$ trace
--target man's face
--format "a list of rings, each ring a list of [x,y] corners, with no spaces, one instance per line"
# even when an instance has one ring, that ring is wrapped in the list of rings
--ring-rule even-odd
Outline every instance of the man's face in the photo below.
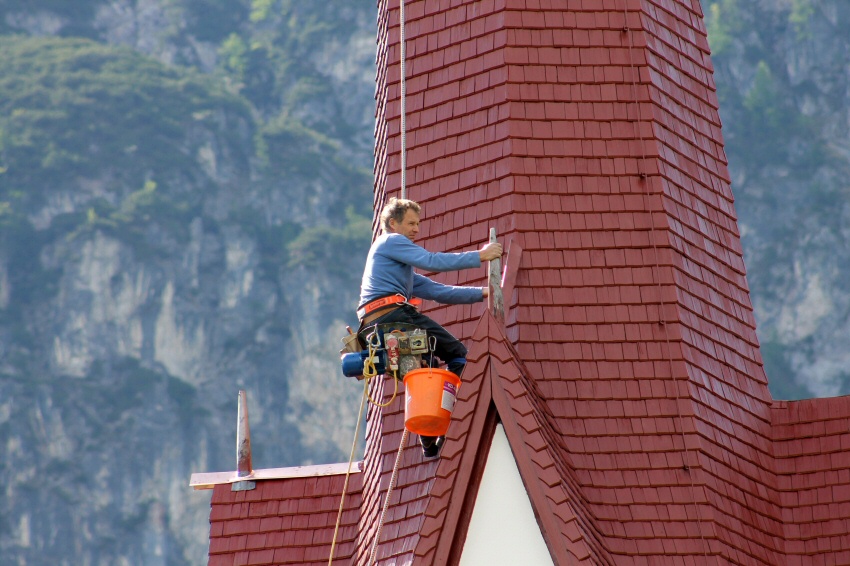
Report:
[[[390,219],[390,226],[393,232],[403,235],[412,241],[414,240],[419,231],[419,225],[420,219],[419,214],[412,210],[408,209],[405,213],[402,222],[398,222],[394,219]]]

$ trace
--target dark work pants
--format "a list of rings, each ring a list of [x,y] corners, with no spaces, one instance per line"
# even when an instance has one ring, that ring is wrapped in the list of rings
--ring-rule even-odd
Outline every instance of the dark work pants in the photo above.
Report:
[[[388,312],[388,313],[372,322],[366,327],[361,327],[358,332],[361,340],[365,344],[372,327],[376,325],[386,323],[408,323],[427,331],[429,342],[436,337],[436,345],[433,353],[447,365],[447,369],[460,377],[464,367],[467,349],[460,341],[436,322],[419,312],[412,306],[405,304]]]

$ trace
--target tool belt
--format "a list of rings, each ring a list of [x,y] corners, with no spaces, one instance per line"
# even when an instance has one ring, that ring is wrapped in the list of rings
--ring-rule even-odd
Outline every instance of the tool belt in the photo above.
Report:
[[[368,324],[384,315],[393,309],[403,304],[410,304],[414,306],[421,304],[421,299],[414,298],[409,300],[402,295],[398,294],[376,299],[366,304],[357,311],[357,315],[360,320],[362,325]]]

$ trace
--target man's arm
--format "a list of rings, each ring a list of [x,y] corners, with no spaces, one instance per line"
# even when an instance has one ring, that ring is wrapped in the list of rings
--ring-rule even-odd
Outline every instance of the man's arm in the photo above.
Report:
[[[431,300],[445,304],[468,304],[482,301],[485,296],[485,290],[479,287],[451,286],[436,282],[420,274],[414,273],[413,295],[420,298]]]
[[[386,241],[382,251],[386,256],[402,263],[433,272],[444,272],[476,267],[480,266],[481,262],[494,260],[500,257],[503,251],[502,245],[498,243],[488,243],[477,252],[439,253],[429,252],[402,235],[391,235]]]
[[[480,252],[440,253],[429,252],[420,246],[415,244],[405,237],[393,234],[388,237],[381,249],[381,253],[397,262],[432,272],[445,272],[477,267],[481,266]]]

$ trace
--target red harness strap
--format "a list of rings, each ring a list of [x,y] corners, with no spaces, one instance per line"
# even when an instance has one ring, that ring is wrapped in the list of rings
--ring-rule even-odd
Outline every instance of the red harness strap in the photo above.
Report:
[[[363,319],[368,314],[380,308],[394,304],[407,302],[407,299],[403,296],[399,294],[385,297],[374,300],[366,304],[356,312],[359,319]]]
[[[405,297],[399,294],[380,298],[365,304],[362,308],[358,309],[357,314],[358,318],[362,320],[368,314],[378,309],[391,305],[401,303],[407,303],[417,307],[422,303],[421,299],[413,298],[408,301]]]

